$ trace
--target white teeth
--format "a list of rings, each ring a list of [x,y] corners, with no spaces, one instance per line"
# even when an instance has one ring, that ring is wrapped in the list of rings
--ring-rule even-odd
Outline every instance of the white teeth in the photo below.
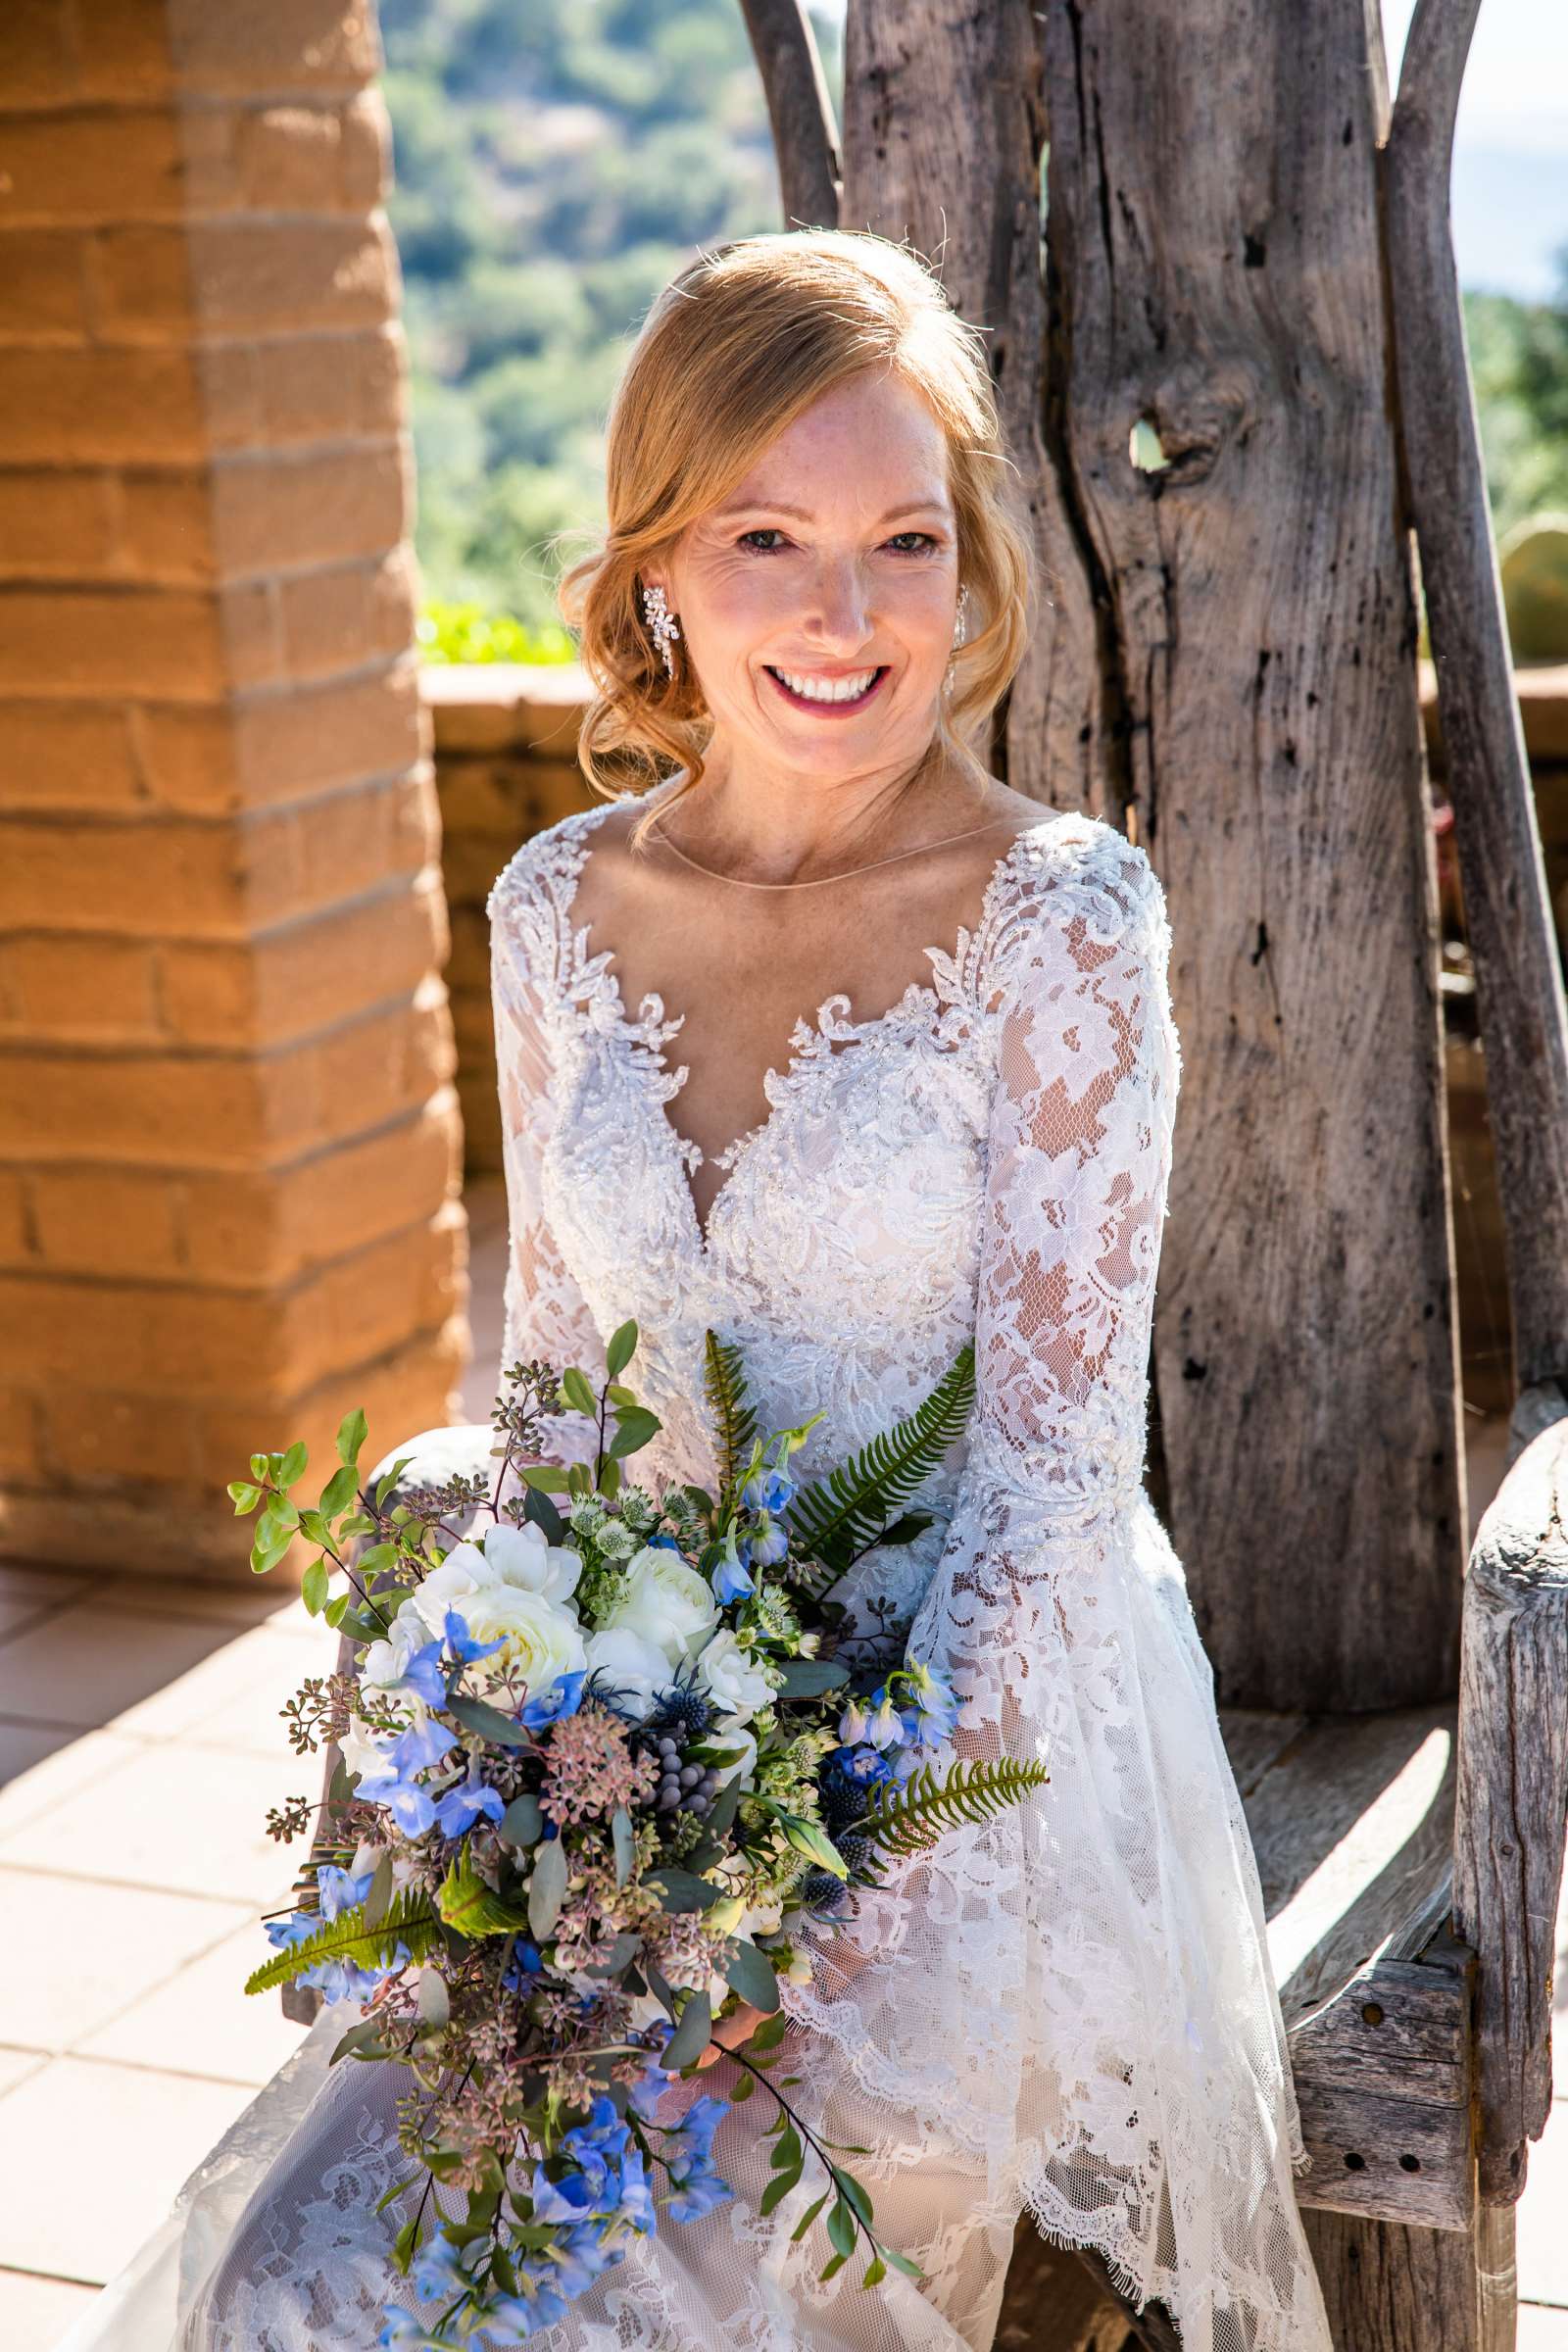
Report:
[[[878,674],[874,668],[852,676],[836,680],[803,677],[779,669],[774,672],[791,690],[806,699],[828,703],[841,703],[857,699],[866,691]]]

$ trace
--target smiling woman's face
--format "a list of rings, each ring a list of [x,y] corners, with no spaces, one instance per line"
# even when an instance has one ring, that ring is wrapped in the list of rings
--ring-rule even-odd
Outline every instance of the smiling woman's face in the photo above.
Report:
[[[942,429],[916,393],[896,376],[867,373],[830,392],[778,436],[722,505],[687,528],[667,562],[645,572],[649,584],[662,585],[682,629],[675,659],[693,663],[714,725],[707,761],[717,771],[784,773],[824,783],[873,777],[916,764],[930,744],[954,637],[957,588],[957,549]]]

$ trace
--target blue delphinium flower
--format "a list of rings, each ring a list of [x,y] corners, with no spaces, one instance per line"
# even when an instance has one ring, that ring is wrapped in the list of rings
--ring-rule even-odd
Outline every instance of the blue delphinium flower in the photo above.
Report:
[[[742,1491],[742,1498],[747,1508],[754,1511],[777,1514],[784,1510],[796,1493],[796,1483],[781,1469],[775,1467],[763,1470],[747,1481]]]
[[[916,1662],[903,1670],[909,1695],[903,1712],[906,1736],[917,1746],[936,1746],[951,1738],[956,1726],[959,1711],[958,1702],[946,1676]]]
[[[518,1938],[513,1957],[501,1979],[504,1987],[517,1993],[527,1993],[531,1988],[530,1980],[542,1973],[542,1956],[537,1945],[529,1938]]]
[[[521,1710],[518,1719],[526,1729],[536,1730],[575,1715],[581,1704],[584,1687],[588,1678],[586,1671],[579,1670],[558,1677],[548,1691],[528,1700]]]
[[[492,1655],[507,1646],[504,1639],[486,1643],[478,1642],[470,1636],[467,1623],[457,1610],[450,1608],[446,1611],[444,1624],[446,1647],[455,1660],[469,1663]]]
[[[783,1525],[764,1515],[752,1539],[751,1555],[754,1564],[763,1566],[776,1566],[787,1557],[789,1549],[789,1537]]]
[[[428,2330],[416,2316],[402,2306],[392,2305],[384,2309],[382,2328],[377,2338],[377,2345],[392,2352],[424,2352],[430,2341]]]
[[[756,1588],[747,1566],[751,1553],[750,1540],[737,1538],[732,1527],[726,1538],[723,1556],[711,1574],[711,1585],[715,1597],[722,1606],[753,1593]]]
[[[415,1776],[443,1759],[458,1743],[455,1735],[444,1726],[431,1721],[404,1732],[390,1746],[378,1749],[384,1760],[380,1770],[360,1779],[357,1795],[387,1808],[399,1828],[412,1838],[423,1836],[434,1823],[436,1810],[432,1794]]]
[[[433,1640],[410,1655],[402,1676],[383,1687],[388,1692],[407,1692],[416,1696],[428,1709],[445,1705],[447,1697],[447,1678],[441,1664],[441,1642]]]
[[[411,2275],[416,2293],[424,2301],[450,2300],[470,2285],[470,2278],[464,2266],[462,2249],[438,2230],[425,2240],[416,2256]]]
[[[447,1838],[456,1838],[466,1834],[481,1816],[498,1822],[505,1814],[505,1803],[498,1790],[481,1783],[477,1762],[470,1760],[466,1777],[452,1788],[436,1802],[434,1810],[435,1823]]]
[[[682,1551],[682,1546],[676,1536],[669,1532],[662,1530],[647,1538],[648,1547],[667,1549],[679,1555]]]

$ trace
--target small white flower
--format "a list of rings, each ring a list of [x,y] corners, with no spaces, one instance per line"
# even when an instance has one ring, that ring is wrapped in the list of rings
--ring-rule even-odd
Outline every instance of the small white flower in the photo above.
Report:
[[[708,1689],[715,1702],[740,1724],[746,1722],[772,1697],[774,1685],[765,1670],[756,1663],[727,1628],[716,1632],[702,1652],[697,1667],[698,1681]]]
[[[684,1559],[664,1546],[643,1546],[629,1562],[623,1586],[604,1622],[606,1629],[624,1628],[659,1647],[672,1669],[696,1654],[718,1620],[719,1609],[707,1580]]]

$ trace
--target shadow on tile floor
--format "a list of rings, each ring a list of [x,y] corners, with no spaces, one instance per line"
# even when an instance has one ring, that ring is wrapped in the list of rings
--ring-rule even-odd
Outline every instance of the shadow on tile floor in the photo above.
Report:
[[[188,2172],[297,2043],[273,1996],[246,2000],[242,1981],[263,1951],[258,1920],[287,1902],[293,1863],[264,1833],[267,1807],[311,1785],[314,1768],[291,1757],[278,1713],[304,1674],[323,1670],[321,1631],[287,1594],[260,1584],[224,1588],[0,1568],[0,2345],[8,2352],[46,2352],[159,2221]],[[1535,2306],[1521,2317],[1520,2352],[1568,2352],[1568,2148],[1563,2098],[1555,2125],[1535,2152],[1520,2223],[1521,2279]],[[462,1399],[465,1419],[488,1421],[501,1351],[506,1212],[503,1188],[497,1179],[469,1188],[474,1355]],[[1471,1431],[1472,1521],[1501,1474],[1496,1430]],[[60,2195],[91,2149],[92,2196]]]

